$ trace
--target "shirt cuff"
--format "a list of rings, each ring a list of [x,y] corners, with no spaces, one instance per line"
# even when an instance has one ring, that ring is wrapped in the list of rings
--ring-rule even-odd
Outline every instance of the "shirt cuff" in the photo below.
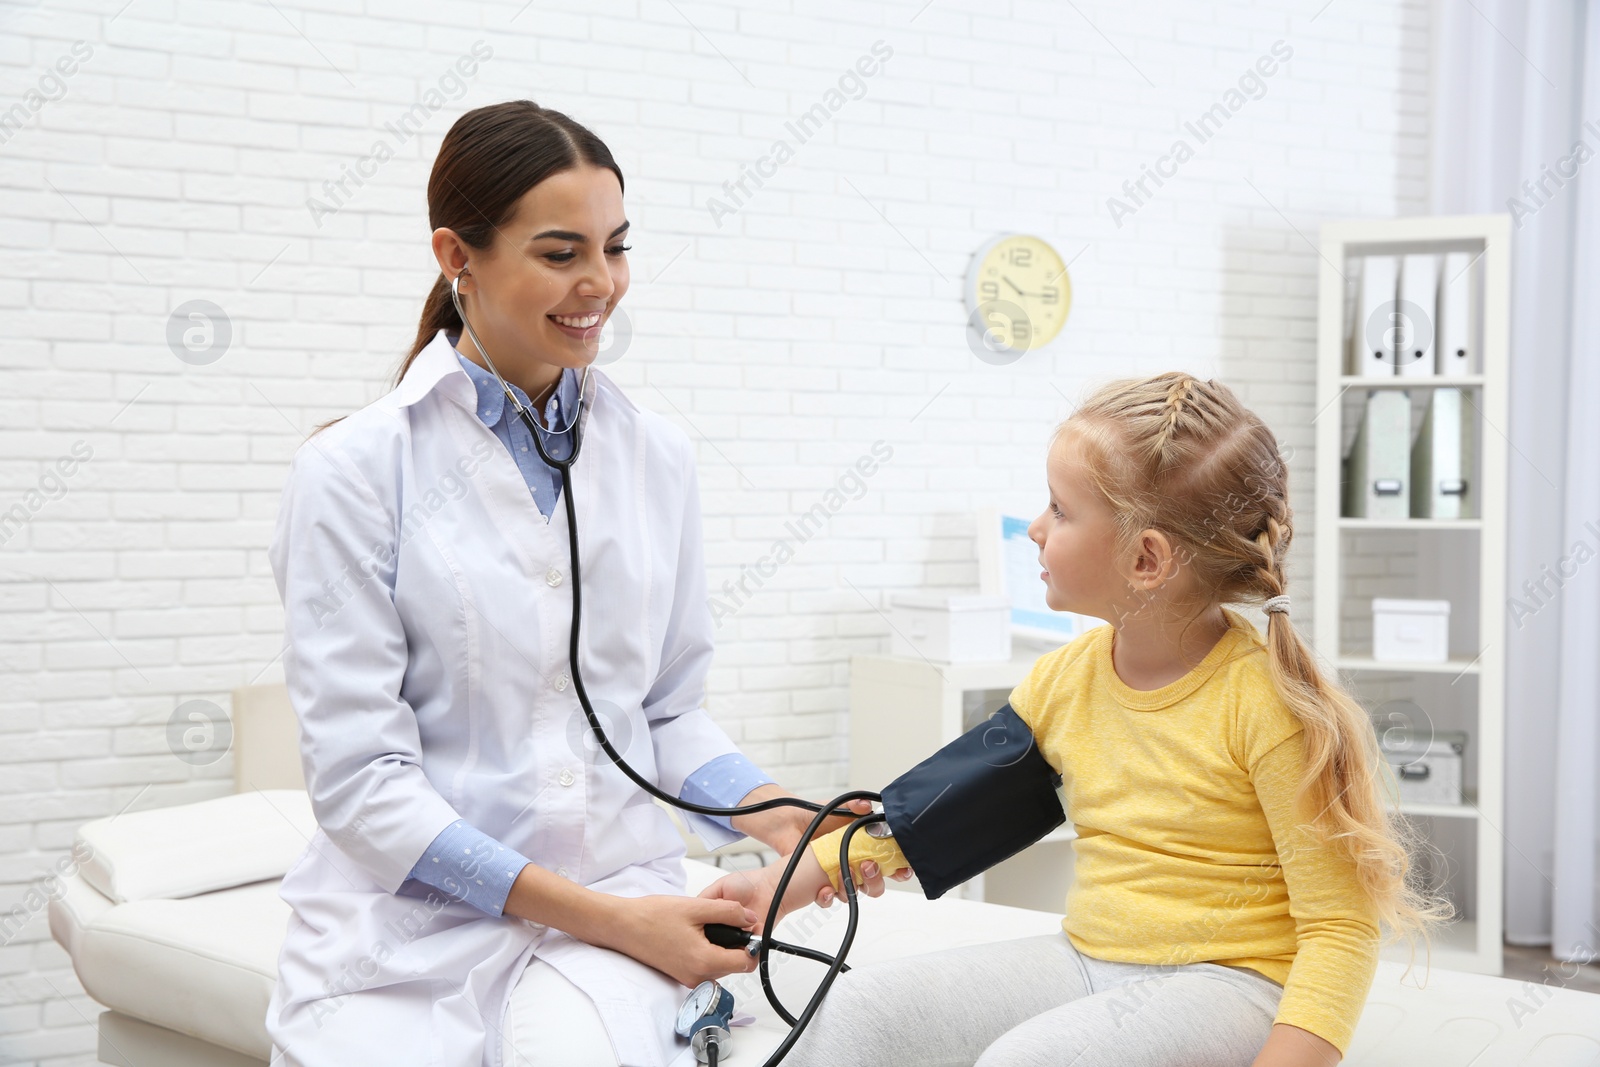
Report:
[[[734,807],[753,790],[764,784],[774,784],[774,780],[740,752],[731,752],[715,757],[691,773],[685,780],[679,794],[680,799],[707,806]],[[683,811],[691,829],[711,851],[740,839],[745,835],[733,828],[730,816],[704,815]]]
[[[511,888],[524,866],[532,861],[469,824],[463,819],[458,819],[440,832],[409,873],[409,877],[439,890],[454,900],[462,901],[494,917],[501,917]]]

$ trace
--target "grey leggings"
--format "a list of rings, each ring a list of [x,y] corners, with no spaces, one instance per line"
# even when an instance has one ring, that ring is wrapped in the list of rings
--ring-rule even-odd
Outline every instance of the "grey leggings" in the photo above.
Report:
[[[785,1067],[909,1064],[932,1067],[1248,1067],[1268,1038],[1283,990],[1276,982],[1249,970],[1212,963],[1149,965],[1103,961],[1078,952],[1063,933],[953,949],[862,965],[840,975],[807,1030],[784,1060]]]

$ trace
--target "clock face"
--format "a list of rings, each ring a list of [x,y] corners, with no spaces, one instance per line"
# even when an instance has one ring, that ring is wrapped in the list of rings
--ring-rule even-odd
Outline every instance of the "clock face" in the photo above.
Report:
[[[967,284],[967,301],[974,330],[988,331],[983,343],[998,351],[1019,353],[1038,348],[1055,338],[1064,324],[1071,305],[1071,283],[1064,263],[1053,247],[1042,239],[1029,235],[1009,235],[998,238],[974,257]]]

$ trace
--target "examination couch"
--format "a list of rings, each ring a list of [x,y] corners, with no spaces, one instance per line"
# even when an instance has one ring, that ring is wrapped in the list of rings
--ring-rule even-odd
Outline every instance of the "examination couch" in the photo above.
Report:
[[[169,808],[131,812],[86,824],[79,832],[79,863],[48,910],[51,935],[68,951],[85,990],[106,1009],[97,1017],[99,1061],[129,1067],[262,1067],[271,1050],[264,1022],[289,909],[277,895],[278,880],[303,850],[315,824],[300,773],[293,714],[282,686],[255,686],[234,693],[235,794]],[[1600,996],[1561,988],[1558,980],[1542,986],[1433,968],[1425,971],[1420,960],[1408,975],[1402,963],[1382,961],[1346,1064],[1376,1067],[1597,1067],[1600,1063]],[[888,892],[878,899],[865,899],[850,963],[857,964],[954,946],[1053,932],[1062,916],[947,896],[932,902],[913,892]],[[779,929],[784,939],[832,951],[845,929],[844,907],[809,908],[788,917]],[[729,978],[741,1013],[751,1013],[764,1036],[737,1060],[755,1067],[781,1026],[752,974]],[[774,983],[792,1012],[799,1010],[823,969],[810,961],[773,957]],[[724,873],[702,853],[684,858],[689,892],[695,893]],[[734,1056],[739,1056],[742,1026],[733,1030]],[[537,1050],[528,1048],[525,1063],[543,1063]]]

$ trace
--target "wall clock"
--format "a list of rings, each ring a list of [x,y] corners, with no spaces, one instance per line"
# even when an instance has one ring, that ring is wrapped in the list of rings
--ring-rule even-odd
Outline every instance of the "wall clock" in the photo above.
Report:
[[[965,296],[974,351],[991,362],[1010,362],[1052,340],[1064,325],[1071,305],[1072,291],[1065,263],[1055,249],[1043,239],[1029,234],[1002,234],[987,243],[973,254],[966,281]]]

